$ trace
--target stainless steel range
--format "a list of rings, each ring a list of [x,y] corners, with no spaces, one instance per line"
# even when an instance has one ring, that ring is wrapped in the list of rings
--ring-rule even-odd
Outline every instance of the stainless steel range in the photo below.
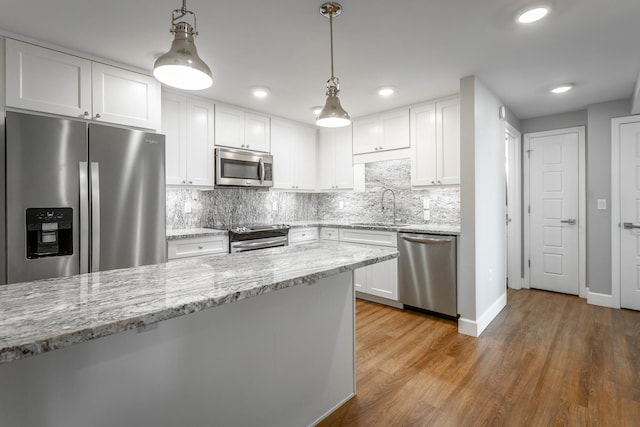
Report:
[[[290,226],[285,224],[277,224],[273,225],[254,225],[236,226],[229,229],[230,253],[249,251],[268,248],[284,246],[288,246],[288,235]]]

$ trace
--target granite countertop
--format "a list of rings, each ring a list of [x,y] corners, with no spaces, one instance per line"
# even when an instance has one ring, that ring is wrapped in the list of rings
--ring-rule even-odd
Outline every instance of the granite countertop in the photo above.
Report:
[[[184,228],[182,229],[167,229],[166,234],[167,240],[170,240],[186,238],[202,237],[216,235],[228,235],[228,230],[213,229],[207,228]]]
[[[0,286],[0,363],[5,363],[176,317],[285,288],[311,282],[346,271],[397,257],[397,251],[393,248],[343,245],[334,241],[300,246],[291,246],[219,256],[206,256],[172,261],[168,263]]]
[[[420,224],[402,224],[380,223],[371,222],[367,223],[332,221],[296,221],[289,223],[292,227],[330,227],[389,231],[413,232],[418,233],[429,234],[460,235],[460,225],[454,225]]]

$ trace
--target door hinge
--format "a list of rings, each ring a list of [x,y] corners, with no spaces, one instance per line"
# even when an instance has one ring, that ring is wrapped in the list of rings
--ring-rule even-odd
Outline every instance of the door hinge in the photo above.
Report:
[[[530,215],[531,212],[531,208],[529,204],[528,206],[528,212]]]
[[[530,150],[526,150],[527,155],[530,160],[531,152],[534,150],[529,149]]]
[[[528,265],[529,269],[531,266],[531,262],[532,261],[528,260]]]

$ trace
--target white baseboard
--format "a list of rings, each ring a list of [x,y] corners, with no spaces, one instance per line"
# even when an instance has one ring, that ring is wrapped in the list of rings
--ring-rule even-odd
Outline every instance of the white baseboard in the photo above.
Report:
[[[395,308],[403,309],[404,305],[400,302],[373,295],[367,294],[362,292],[356,291],[356,297],[365,300],[391,306]]]
[[[484,330],[506,305],[507,301],[507,294],[505,292],[475,321],[461,317],[458,321],[458,332],[462,334],[478,337]]]
[[[620,301],[615,301],[612,295],[602,294],[589,291],[587,293],[587,300],[588,304],[618,309],[620,308]]]

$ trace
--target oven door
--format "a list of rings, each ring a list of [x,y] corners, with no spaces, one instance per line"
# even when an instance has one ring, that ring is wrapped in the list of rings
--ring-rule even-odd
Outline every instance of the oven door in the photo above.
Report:
[[[215,184],[219,186],[239,186],[262,187],[269,187],[273,186],[273,157],[268,154],[238,150],[217,148],[216,151],[216,177]]]
[[[274,237],[262,238],[238,241],[232,241],[230,244],[230,252],[232,253],[250,251],[261,249],[271,248],[275,247],[288,246],[288,236],[278,236]]]

